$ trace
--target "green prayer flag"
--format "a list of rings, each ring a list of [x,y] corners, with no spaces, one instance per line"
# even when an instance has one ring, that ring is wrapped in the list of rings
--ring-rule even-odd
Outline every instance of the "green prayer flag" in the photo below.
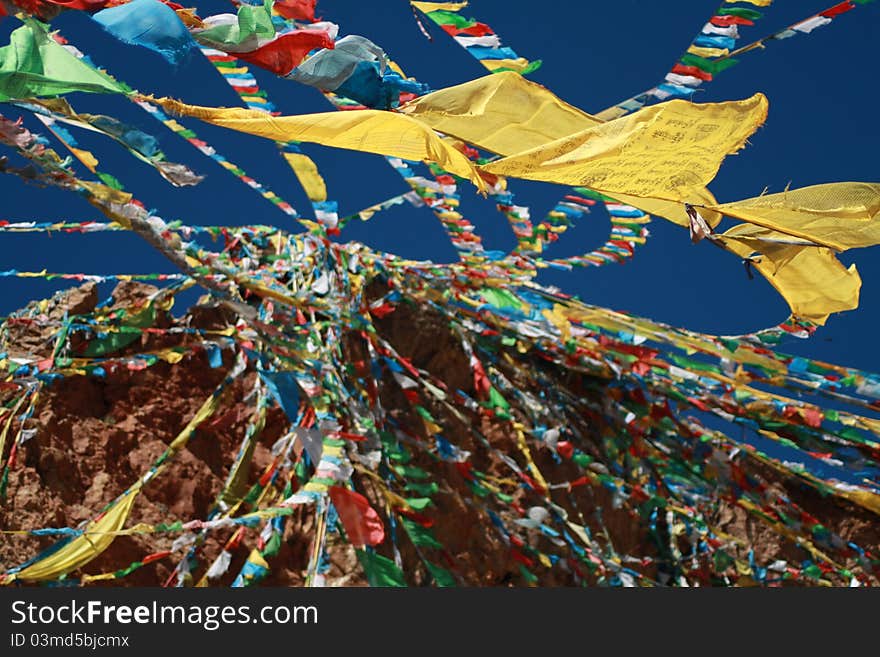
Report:
[[[88,358],[100,357],[117,351],[129,345],[139,339],[142,334],[141,329],[152,326],[156,320],[156,308],[152,303],[141,311],[124,320],[118,331],[110,332],[106,336],[90,341],[82,354]]]
[[[5,500],[8,484],[9,471],[9,467],[7,465],[3,470],[2,476],[0,476],[0,500]]]
[[[259,39],[270,39],[276,34],[271,15],[273,4],[272,0],[266,0],[262,6],[254,6],[243,3],[238,7],[237,22],[220,24],[207,29],[195,31],[193,35],[196,41],[204,45],[212,46],[225,51],[252,41],[255,48]]]
[[[451,25],[460,28],[465,28],[473,26],[477,22],[472,19],[467,19],[454,12],[443,10],[435,10],[426,14],[431,20],[440,25]]]
[[[428,410],[421,406],[415,406],[415,410],[426,420],[430,422],[436,422],[435,418],[432,416]]]
[[[734,7],[730,8],[722,8],[718,10],[718,15],[727,15],[736,16],[750,20],[757,20],[763,17],[762,13],[756,10],[745,8]]]
[[[803,574],[808,577],[818,579],[821,577],[822,573],[821,569],[815,564],[811,564],[802,570]]]
[[[374,552],[362,550],[357,550],[357,555],[369,583],[373,587],[406,587],[407,585],[402,571],[397,567],[393,561]]]
[[[422,469],[416,466],[395,466],[393,468],[396,473],[403,477],[410,479],[421,479],[421,480],[429,478],[429,473]]]
[[[531,584],[537,583],[539,578],[525,567],[525,566],[519,563],[519,570],[524,579]]]
[[[453,587],[457,586],[457,582],[451,572],[430,562],[425,559],[424,563],[438,587]]]
[[[706,72],[716,75],[737,64],[739,60],[733,59],[712,60],[689,53],[687,53],[681,57],[680,61],[683,65],[690,66],[694,66]]]
[[[424,496],[429,496],[439,492],[439,485],[435,482],[420,482],[408,481],[404,486],[405,490]]]
[[[513,294],[507,290],[488,288],[481,291],[481,295],[486,302],[493,306],[500,308],[511,308],[520,309],[523,303]]]
[[[406,498],[406,501],[409,507],[417,511],[421,511],[425,509],[434,503],[429,497],[420,497],[418,498]]]
[[[25,24],[11,33],[9,45],[0,48],[0,101],[38,97],[53,97],[76,91],[99,93],[125,93],[124,88],[108,76],[80,60],[51,38],[46,25],[34,19],[25,19]]]
[[[422,547],[429,547],[437,549],[442,549],[443,545],[435,538],[430,530],[425,528],[408,518],[402,516],[401,523],[415,546]]]
[[[98,178],[108,186],[114,189],[122,191],[123,187],[119,180],[110,174],[101,172],[97,173]]]
[[[489,391],[489,402],[491,406],[498,408],[507,409],[509,408],[509,404],[497,389],[493,385]]]
[[[280,550],[282,542],[282,538],[280,532],[274,531],[271,535],[262,553],[264,559],[277,555]]]

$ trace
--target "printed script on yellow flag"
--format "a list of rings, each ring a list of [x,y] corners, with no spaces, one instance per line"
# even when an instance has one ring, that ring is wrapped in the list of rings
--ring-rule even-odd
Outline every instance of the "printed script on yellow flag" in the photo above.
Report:
[[[767,117],[768,101],[762,93],[745,100],[719,103],[697,104],[679,99],[653,106],[521,153],[506,157],[481,167],[489,173],[569,185],[582,185],[612,195],[618,193],[685,202],[692,200],[692,190],[703,188],[714,178],[725,156],[737,152]]]
[[[515,73],[504,72],[482,77],[462,84],[432,92],[400,107],[399,111],[441,132],[500,155],[508,156],[536,148],[602,124],[599,119],[565,102],[548,89]],[[682,202],[617,194],[615,200],[634,206],[650,214],[663,217],[686,228],[690,223]],[[706,207],[717,204],[712,194],[706,188],[694,188],[689,195],[690,203],[703,206],[703,216],[712,227],[720,222],[722,215]]]

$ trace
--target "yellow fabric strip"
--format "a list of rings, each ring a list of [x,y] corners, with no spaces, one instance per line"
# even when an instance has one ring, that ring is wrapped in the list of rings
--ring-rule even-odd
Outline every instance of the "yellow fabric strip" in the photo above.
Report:
[[[880,183],[842,182],[817,185],[714,206],[715,210],[750,223],[814,242],[840,251],[880,244]]]
[[[510,69],[517,74],[521,73],[532,63],[528,60],[522,57],[515,59],[484,59],[479,61],[487,70],[494,71],[501,69]]]
[[[2,430],[0,433],[0,462],[2,462],[7,436],[14,420],[17,415],[18,411],[25,399],[29,398],[29,395],[22,395],[16,403],[7,418]]]
[[[487,186],[467,157],[440,138],[427,126],[407,116],[378,110],[360,110],[274,117],[260,111],[238,108],[213,108],[188,105],[168,98],[144,98],[160,105],[170,112],[198,118],[212,124],[280,142],[300,141],[412,160],[435,162],[448,172],[470,180],[482,191],[487,191]]]
[[[595,114],[594,116],[601,121],[606,122],[619,118],[628,114],[630,111],[619,106],[615,105],[605,109]]]
[[[507,156],[533,148],[602,124],[600,120],[563,101],[546,88],[515,73],[502,72],[427,94],[401,107],[399,111],[427,124],[436,130],[487,150]],[[683,203],[616,195],[616,200],[634,206],[649,214],[660,216],[685,227],[690,224]],[[693,190],[691,203],[707,206],[716,205],[714,197],[706,188]],[[709,211],[702,214],[713,228],[720,222],[722,214]]]
[[[725,0],[726,3],[731,3],[744,2],[749,3],[753,5],[761,7],[765,7],[770,6],[773,0]]]
[[[399,111],[420,121],[443,133],[501,155],[512,155],[599,125],[600,121],[577,108],[563,101],[544,87],[512,72],[500,72],[428,94],[400,107]]]
[[[533,458],[530,451],[524,433],[517,422],[515,426],[517,438],[517,445],[520,452],[526,460],[528,468],[536,482],[546,491],[550,491],[549,485],[543,476]]]
[[[730,50],[726,48],[714,48],[691,45],[687,50],[687,52],[701,57],[709,59],[726,56],[726,55],[730,54]]]
[[[701,189],[714,178],[725,156],[736,152],[765,120],[769,103],[762,93],[741,101],[700,104],[679,100],[668,101],[521,153],[504,158],[481,167],[489,173],[570,185],[582,185],[614,196],[620,193],[641,197],[685,202],[694,198],[694,189]]]
[[[122,497],[98,520],[90,522],[83,533],[57,552],[12,575],[8,582],[16,580],[31,581],[40,581],[53,580],[86,564],[103,552],[114,540],[115,534],[106,532],[117,532],[124,524],[141,487],[137,486]]]
[[[111,572],[104,573],[97,575],[89,575],[87,574],[82,576],[81,581],[83,583],[90,583],[96,581],[107,581],[112,580],[116,578],[115,571]]]
[[[95,173],[99,162],[95,156],[89,151],[73,147],[65,143],[65,144],[71,152],[90,172]]]
[[[780,244],[762,241],[768,239],[784,239],[787,235],[748,224],[740,224],[721,235],[722,242],[727,249],[744,258],[759,253],[753,261],[754,265],[787,301],[793,314],[822,325],[831,313],[854,309],[858,306],[861,280],[855,265],[845,268],[830,249],[823,247]]]
[[[308,198],[314,202],[322,202],[327,200],[327,193],[325,181],[320,174],[315,163],[306,155],[299,153],[282,153],[285,159],[293,170],[296,176],[306,193]]]
[[[457,2],[429,2],[412,0],[410,4],[414,7],[425,13],[441,10],[455,12],[469,5],[467,1]]]
[[[15,580],[38,581],[53,580],[87,564],[105,550],[112,542],[125,523],[137,496],[145,483],[142,477],[124,493],[113,502],[111,506],[100,518],[89,523],[83,533],[56,552],[7,578],[6,584]],[[219,404],[220,395],[214,394],[206,400],[187,425],[169,445],[166,451],[167,457],[163,464],[167,464],[171,457],[184,447],[192,436],[196,428],[212,414]],[[163,466],[159,466],[152,477],[156,476]]]
[[[168,449],[172,454],[177,452],[184,447],[192,436],[196,428],[209,417],[213,414],[219,404],[220,398],[220,394],[212,394],[202,405],[187,425],[169,445]]]

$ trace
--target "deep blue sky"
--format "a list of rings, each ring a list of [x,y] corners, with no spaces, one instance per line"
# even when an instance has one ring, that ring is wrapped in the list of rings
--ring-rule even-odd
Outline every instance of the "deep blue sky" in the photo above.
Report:
[[[880,93],[874,68],[880,31],[880,1],[841,16],[830,25],[743,56],[739,65],[718,76],[697,98],[700,102],[740,99],[762,90],[770,99],[770,117],[747,149],[726,161],[711,188],[721,202],[762,193],[832,181],[877,181],[880,134],[875,122]],[[531,77],[575,105],[593,113],[659,82],[717,6],[720,0],[685,0],[671,4],[645,0],[520,2],[516,0],[475,0],[463,12],[487,23],[522,56],[545,62]],[[691,245],[684,230],[659,219],[650,224],[653,237],[630,264],[547,275],[543,280],[591,302],[700,331],[729,334],[770,326],[787,317],[787,305],[760,275],[749,281],[738,259],[707,244]],[[294,228],[290,219],[121,97],[78,94],[69,98],[78,110],[113,114],[158,136],[170,160],[184,162],[208,177],[196,188],[176,189],[115,146],[78,130],[76,135],[127,188],[167,220],[179,218],[191,224],[267,223]],[[416,26],[406,0],[319,0],[319,15],[340,25],[340,34],[361,34],[381,45],[408,73],[436,89],[486,74],[481,66],[432,24],[433,42],[426,41]],[[237,105],[237,98],[206,60],[197,55],[176,71],[153,53],[116,42],[82,14],[68,11],[52,24],[108,71],[140,90],[202,104]],[[101,273],[173,272],[172,267],[135,236],[116,233],[99,235],[0,235],[0,269]],[[832,317],[809,342],[791,340],[782,349],[852,366],[880,371],[880,352],[874,345],[880,311],[880,267],[877,249],[852,251],[840,256],[845,264],[856,262],[863,280],[860,309]],[[329,193],[344,215],[406,190],[403,181],[378,157],[306,145],[328,182]],[[451,261],[455,254],[430,211],[404,206],[378,215],[370,223],[351,225],[342,236],[409,257]],[[202,137],[305,214],[310,207],[292,174],[269,142],[195,122],[187,123]],[[0,176],[0,218],[12,220],[101,219],[93,208],[72,194],[23,186],[17,178]],[[507,249],[515,243],[504,219],[466,185],[461,186],[463,212],[476,224],[488,248]],[[777,0],[757,25],[743,29],[743,45],[834,4],[831,0]],[[287,114],[328,110],[319,93],[251,68],[276,105]],[[553,247],[550,255],[570,255],[590,250],[607,236],[608,218],[597,210]],[[0,313],[7,312],[68,283],[0,278]],[[533,218],[540,218],[563,192],[561,186],[513,181],[518,202],[531,206]],[[202,16],[229,11],[229,3],[216,0],[196,3]],[[0,20],[0,40],[4,45],[17,20]],[[5,116],[17,116],[15,109],[2,105]]]

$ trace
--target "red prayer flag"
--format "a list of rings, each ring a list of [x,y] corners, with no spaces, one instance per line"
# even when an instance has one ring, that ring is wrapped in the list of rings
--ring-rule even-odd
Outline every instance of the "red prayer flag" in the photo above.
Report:
[[[801,411],[801,416],[803,419],[805,425],[814,428],[820,428],[822,424],[823,416],[821,412],[813,408],[806,408]]]
[[[317,0],[276,0],[273,6],[274,10],[280,15],[288,19],[315,22],[315,9]]]
[[[87,11],[97,11],[104,8],[109,4],[109,0],[43,0],[47,3],[68,9]]]
[[[142,564],[146,565],[150,563],[161,559],[171,555],[173,553],[170,551],[162,551],[148,555],[142,560]]]
[[[473,369],[474,383],[475,390],[482,396],[487,396],[491,387],[491,384],[480,361],[474,357],[471,364]]]
[[[460,28],[453,25],[442,25],[441,28],[445,31],[453,36],[463,35],[470,36],[483,36],[495,34],[494,33],[491,28],[487,25],[478,22],[473,25],[464,28]]]
[[[302,30],[281,35],[272,41],[251,52],[243,53],[236,53],[238,58],[282,76],[286,75],[299,65],[310,51],[317,48],[334,48],[334,43],[327,32],[308,30]]]
[[[557,443],[557,451],[562,457],[566,459],[570,459],[573,455],[574,451],[574,447],[571,442],[565,441],[561,441]]]
[[[838,4],[820,13],[819,15],[830,19],[855,8],[855,4],[849,0]]]
[[[744,25],[749,26],[754,25],[754,21],[746,18],[732,15],[726,15],[724,16],[715,16],[710,20],[711,24],[721,27],[727,27],[733,25]]]
[[[368,500],[362,495],[341,486],[333,486],[328,489],[331,500],[339,516],[350,542],[356,547],[362,547],[366,545],[377,545],[383,541],[385,535],[383,523],[377,513],[370,505]]]
[[[711,81],[713,78],[712,74],[702,70],[694,66],[688,66],[678,63],[672,68],[672,73],[696,77],[705,81]]]

